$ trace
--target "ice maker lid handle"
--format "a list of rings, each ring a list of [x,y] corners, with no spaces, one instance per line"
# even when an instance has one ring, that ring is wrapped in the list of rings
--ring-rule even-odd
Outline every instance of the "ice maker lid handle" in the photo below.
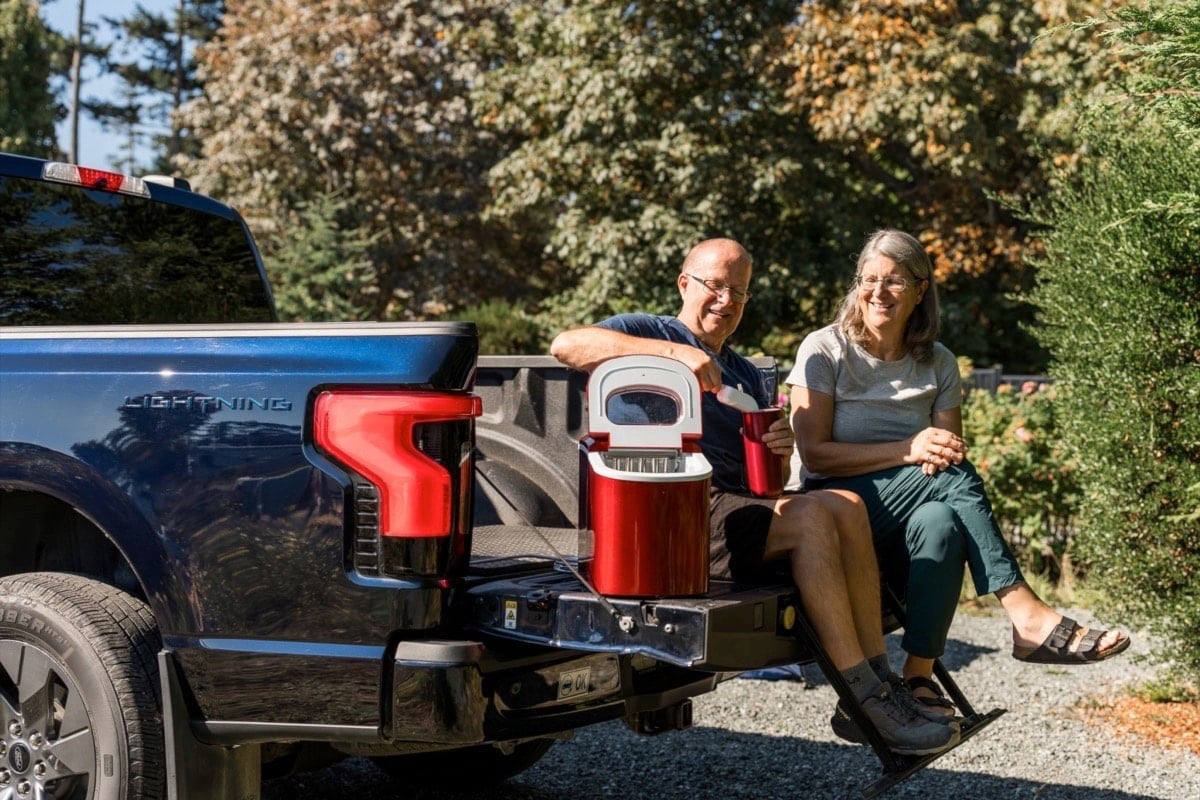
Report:
[[[587,388],[589,430],[592,434],[607,433],[611,447],[628,448],[664,448],[681,449],[684,437],[698,437],[702,431],[700,386],[694,374],[681,362],[661,356],[638,355],[617,357],[604,362],[592,372]],[[609,403],[615,396],[644,393],[673,401],[678,412],[675,420],[661,424],[610,417],[610,412],[622,406]]]

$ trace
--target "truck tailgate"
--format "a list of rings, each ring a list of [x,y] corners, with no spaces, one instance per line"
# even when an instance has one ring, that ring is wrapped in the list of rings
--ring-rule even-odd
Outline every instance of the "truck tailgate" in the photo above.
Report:
[[[811,655],[794,634],[800,599],[792,586],[748,586],[713,580],[705,596],[665,598],[602,598],[590,592],[571,572],[553,566],[514,576],[473,578],[466,587],[471,626],[482,634],[573,650],[625,654],[638,654],[683,667],[714,672],[735,672],[810,660]]]

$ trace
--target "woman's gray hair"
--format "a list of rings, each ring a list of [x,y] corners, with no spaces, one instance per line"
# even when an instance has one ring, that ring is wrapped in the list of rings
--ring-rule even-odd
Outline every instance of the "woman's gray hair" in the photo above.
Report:
[[[854,284],[843,300],[836,322],[851,341],[864,345],[867,339],[863,316],[859,302],[860,292],[857,280],[866,261],[876,256],[886,256],[919,280],[929,281],[929,285],[921,301],[915,308],[907,324],[904,339],[909,353],[918,361],[926,361],[931,357],[933,346],[940,334],[940,309],[930,259],[919,241],[911,235],[896,229],[883,229],[872,234],[867,240],[857,260]]]

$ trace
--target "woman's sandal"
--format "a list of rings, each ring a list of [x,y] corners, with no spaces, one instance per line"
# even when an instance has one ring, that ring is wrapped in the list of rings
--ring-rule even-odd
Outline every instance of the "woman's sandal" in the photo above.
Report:
[[[913,698],[922,705],[947,717],[953,717],[956,713],[956,707],[945,695],[940,685],[931,679],[923,676],[915,676],[904,679]],[[933,693],[933,696],[915,694],[917,689],[923,689]]]
[[[1072,619],[1064,616],[1043,643],[1035,648],[1013,645],[1012,657],[1023,662],[1066,665],[1097,662],[1116,656],[1129,647],[1131,639],[1123,634],[1116,644],[1102,650],[1099,647],[1100,640],[1108,631],[1091,629],[1079,639],[1078,646],[1072,650],[1071,645],[1082,627]]]

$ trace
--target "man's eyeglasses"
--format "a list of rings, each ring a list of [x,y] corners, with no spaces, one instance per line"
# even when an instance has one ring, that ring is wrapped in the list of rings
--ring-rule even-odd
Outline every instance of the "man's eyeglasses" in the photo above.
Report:
[[[860,275],[855,277],[857,285],[866,291],[873,291],[881,285],[887,291],[891,293],[903,292],[911,285],[915,286],[922,281],[918,279],[912,279],[896,276],[889,276],[882,278],[874,276],[864,276]]]
[[[744,304],[750,299],[751,295],[748,291],[732,287],[719,281],[702,278],[693,274],[687,273],[688,277],[697,281],[702,285],[707,292],[719,298],[727,295],[731,301],[740,304]]]

